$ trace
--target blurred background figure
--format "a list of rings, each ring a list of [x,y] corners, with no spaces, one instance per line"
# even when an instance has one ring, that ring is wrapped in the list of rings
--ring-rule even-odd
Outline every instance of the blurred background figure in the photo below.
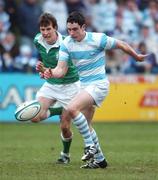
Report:
[[[153,40],[153,52],[155,53],[157,62],[158,64],[158,18],[157,18],[154,23],[154,28],[152,32]]]
[[[123,27],[124,31],[128,36],[129,41],[135,41],[135,39],[137,39],[139,35],[138,36],[139,31],[139,27],[142,21],[142,13],[139,11],[138,6],[135,1],[136,0],[127,0],[124,5],[125,6],[122,12],[123,20]]]
[[[117,50],[110,50],[106,51],[106,70],[107,74],[116,75],[117,73],[117,75],[121,73],[121,69],[122,65],[126,60],[126,54],[124,52]]]
[[[93,25],[98,32],[104,32],[109,33],[113,31],[114,30],[115,22],[115,13],[117,8],[116,3],[114,0],[89,0],[89,3],[91,7],[91,12],[93,21]]]
[[[136,62],[134,58],[130,57],[129,57],[126,68],[124,69],[124,73],[128,74],[133,73],[138,74],[142,73],[145,74],[154,73],[154,74],[158,73],[158,65],[156,61],[156,57],[154,53],[148,51],[145,42],[140,42],[138,46],[138,52],[144,54],[148,54],[150,55],[146,57],[145,61],[140,63],[141,62]]]
[[[67,31],[66,28],[66,23],[67,17],[68,15],[67,8],[66,4],[64,0],[47,0],[43,2],[43,12],[47,12],[52,14],[57,20],[58,23],[59,21],[58,26],[58,30],[60,33],[64,35],[64,33],[65,35]]]
[[[17,6],[17,1],[15,0],[5,0],[5,10],[8,14],[10,18],[10,21],[11,25],[10,30],[14,32],[14,33],[18,32],[18,26],[17,28],[18,24],[18,20],[17,22],[18,18],[18,14],[17,16],[18,11]]]
[[[4,36],[2,40],[1,41],[0,47],[2,68],[4,72],[13,72],[15,71],[14,66],[14,61],[15,57],[19,54],[19,45],[14,34],[11,32],[7,32]]]
[[[154,26],[154,22],[157,18],[158,20],[158,1],[156,0],[151,0],[148,2],[148,6],[143,12],[143,22],[148,24],[150,29],[152,29]]]
[[[84,0],[65,0],[66,5],[68,14],[69,14],[74,11],[79,11],[85,14],[87,10],[86,3]]]
[[[5,4],[3,0],[0,0],[0,32],[3,33],[8,31],[11,25],[10,20],[10,18],[8,14],[5,10]]]
[[[20,32],[21,37],[20,38],[21,44],[27,44],[33,48],[33,38],[38,31],[38,19],[42,12],[41,4],[39,4],[39,1],[35,0],[22,0],[19,5],[18,8],[18,25]]]
[[[21,45],[20,47],[20,51],[19,55],[15,58],[15,63],[14,68],[15,66],[16,71],[20,72],[31,73],[36,72],[35,67],[35,66],[37,62],[37,58],[33,56],[33,52],[30,46],[26,44],[25,45]]]

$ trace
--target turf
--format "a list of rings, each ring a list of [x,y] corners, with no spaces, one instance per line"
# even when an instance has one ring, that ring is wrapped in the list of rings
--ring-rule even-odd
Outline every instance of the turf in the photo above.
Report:
[[[87,170],[78,168],[83,164],[80,159],[83,151],[83,142],[79,133],[73,127],[74,136],[71,151],[71,163],[68,165],[59,165],[55,164],[62,147],[60,140],[59,124],[52,124],[42,123],[38,124],[24,123],[10,124],[0,123],[0,180],[154,180],[158,179],[158,123],[154,122],[150,123],[95,123],[94,126],[98,134],[102,148],[108,160],[109,164],[108,168],[106,169]]]

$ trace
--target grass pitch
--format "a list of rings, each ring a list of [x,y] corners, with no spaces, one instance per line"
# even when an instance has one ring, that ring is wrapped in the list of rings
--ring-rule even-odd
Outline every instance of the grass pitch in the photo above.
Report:
[[[74,135],[71,150],[71,163],[68,165],[59,165],[55,164],[61,150],[62,146],[60,139],[59,124],[52,124],[42,123],[38,124],[24,123],[10,124],[0,123],[0,180],[154,180],[158,179],[158,123],[95,123],[94,125],[99,137],[100,143],[109,163],[109,167],[106,169],[98,169],[92,170],[80,169],[79,167],[83,164],[80,159],[83,151],[83,142],[80,135],[74,127],[73,129]]]

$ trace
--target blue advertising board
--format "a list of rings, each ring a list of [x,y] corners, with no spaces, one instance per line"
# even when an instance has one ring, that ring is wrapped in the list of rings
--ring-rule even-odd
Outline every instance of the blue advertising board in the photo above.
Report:
[[[7,73],[1,73],[0,76],[0,121],[7,122],[16,122],[16,120],[14,116],[14,113],[17,107],[18,106],[25,101],[27,101],[35,99],[35,96],[37,91],[41,86],[44,82],[46,80],[40,79],[40,78],[37,74],[33,74],[13,73],[11,74]],[[52,121],[51,120],[56,122],[59,121],[59,117],[57,116],[55,116],[51,118],[50,117],[48,121]]]

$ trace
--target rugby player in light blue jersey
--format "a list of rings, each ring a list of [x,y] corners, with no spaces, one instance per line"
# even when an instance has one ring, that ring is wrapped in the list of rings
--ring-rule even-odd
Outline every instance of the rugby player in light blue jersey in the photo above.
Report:
[[[107,95],[109,90],[109,82],[106,73],[105,68],[106,66],[105,61],[105,49],[120,49],[132,56],[138,61],[143,61],[147,55],[137,54],[135,50],[125,42],[110,37],[103,33],[94,33],[85,31],[85,19],[82,14],[78,12],[74,12],[69,15],[67,22],[67,27],[69,36],[65,38],[60,48],[59,54],[59,58],[58,63],[56,68],[52,69],[47,69],[44,74],[45,79],[52,77],[53,78],[60,78],[66,75],[67,69],[67,64],[70,57],[76,67],[77,67],[80,78],[82,89],[71,101],[67,107],[67,114],[63,117],[66,121],[70,116],[73,120],[73,123],[77,126],[83,136],[85,145],[85,153],[82,159],[83,161],[88,160],[87,164],[83,165],[82,168],[103,168],[107,167],[107,163],[105,158],[102,152],[99,144],[97,135],[95,131],[92,127],[90,128],[91,132],[91,136],[95,145],[95,147],[89,140],[85,139],[88,137],[83,133],[85,132],[84,128],[85,116],[81,112],[82,110],[94,105],[99,107]]]

